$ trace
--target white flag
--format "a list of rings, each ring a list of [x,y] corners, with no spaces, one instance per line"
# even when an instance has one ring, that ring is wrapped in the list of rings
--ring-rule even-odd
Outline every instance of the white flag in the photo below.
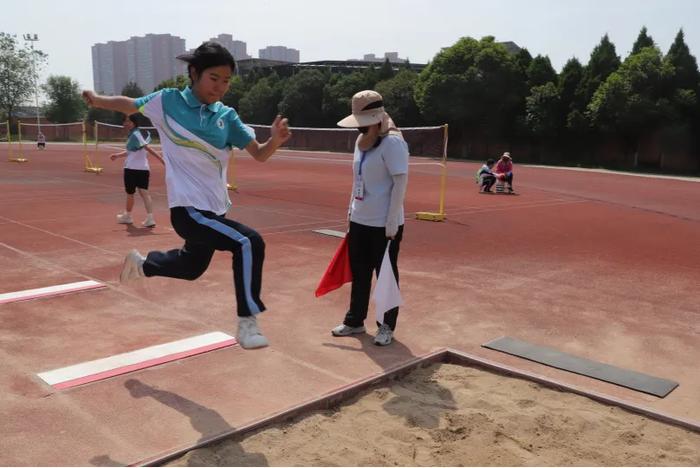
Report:
[[[388,311],[403,304],[400,292],[392,267],[389,255],[389,249],[391,242],[390,240],[387,245],[380,269],[379,276],[375,287],[374,296],[376,315],[377,323],[384,324],[384,314]]]

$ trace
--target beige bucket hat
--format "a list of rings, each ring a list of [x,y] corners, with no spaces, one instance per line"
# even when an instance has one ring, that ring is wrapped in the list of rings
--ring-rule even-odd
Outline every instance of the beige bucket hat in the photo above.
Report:
[[[371,90],[365,90],[357,93],[352,97],[351,107],[352,113],[337,123],[338,126],[348,128],[356,128],[374,125],[384,121],[387,115],[384,109],[383,97],[375,91]]]

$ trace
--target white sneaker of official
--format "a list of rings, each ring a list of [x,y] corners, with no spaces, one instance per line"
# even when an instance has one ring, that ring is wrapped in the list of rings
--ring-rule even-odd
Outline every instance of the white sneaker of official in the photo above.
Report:
[[[331,330],[332,335],[337,337],[348,336],[355,334],[360,334],[367,332],[364,326],[355,327],[351,327],[344,324],[341,324]]]
[[[380,346],[385,346],[389,345],[392,341],[393,337],[393,332],[390,327],[386,324],[382,324],[378,330],[376,335],[374,339],[374,344]]]

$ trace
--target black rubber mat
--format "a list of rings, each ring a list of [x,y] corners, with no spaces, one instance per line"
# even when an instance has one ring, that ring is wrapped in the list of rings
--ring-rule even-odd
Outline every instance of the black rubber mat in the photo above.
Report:
[[[536,345],[509,337],[502,337],[482,345],[484,347],[516,356],[553,367],[607,382],[637,391],[657,396],[663,398],[678,386],[677,382],[613,366],[579,357],[550,348]]]

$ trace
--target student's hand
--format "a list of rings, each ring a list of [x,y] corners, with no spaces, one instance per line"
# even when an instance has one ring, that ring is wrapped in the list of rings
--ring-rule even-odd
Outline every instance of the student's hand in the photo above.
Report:
[[[280,146],[289,140],[292,135],[288,125],[288,119],[284,117],[283,119],[281,115],[277,115],[274,121],[271,126],[271,138],[275,145]]]
[[[117,159],[118,155],[118,154],[115,153],[110,155],[110,159],[113,161]]]
[[[95,92],[90,90],[83,90],[82,95],[83,99],[89,107],[94,107],[95,103],[96,97],[97,96]]]

